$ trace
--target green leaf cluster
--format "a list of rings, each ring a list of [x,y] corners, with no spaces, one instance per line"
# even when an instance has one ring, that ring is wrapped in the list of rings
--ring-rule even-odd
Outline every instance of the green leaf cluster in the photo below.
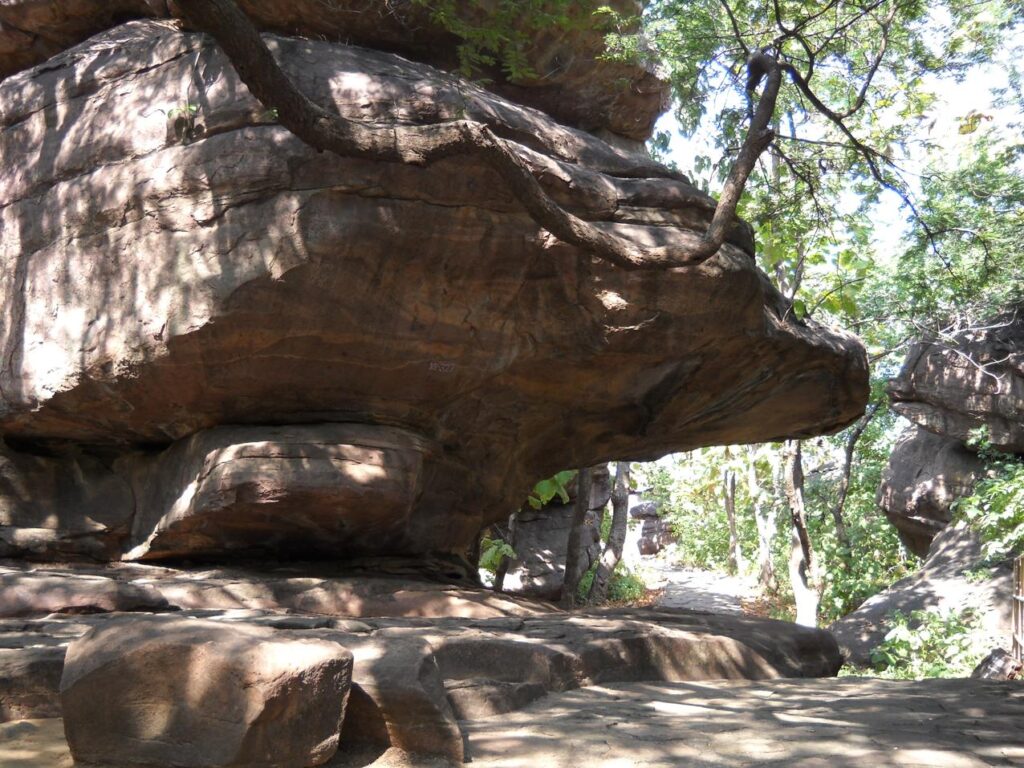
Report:
[[[987,476],[978,482],[970,496],[959,499],[954,505],[954,515],[967,523],[981,534],[985,557],[990,560],[999,560],[1012,555],[1024,553],[1024,457],[990,451],[983,454],[987,459]]]
[[[912,679],[954,677],[967,677],[989,650],[988,639],[979,629],[976,617],[970,611],[947,613],[931,610],[916,610],[908,614],[898,611],[891,613],[887,623],[891,627],[884,640],[871,653],[874,674],[892,679]]]
[[[505,541],[499,538],[492,538],[485,536],[481,539],[479,567],[485,570],[495,575],[503,559],[515,559],[516,554],[513,548]]]
[[[536,484],[527,498],[527,503],[534,509],[541,509],[557,496],[564,503],[568,503],[570,499],[567,486],[576,476],[576,470],[566,470],[557,473],[553,476],[540,481]]]
[[[561,35],[593,26],[596,1],[575,2],[568,0],[412,0],[413,4],[428,9],[432,21],[451,33],[460,41],[457,48],[461,73],[467,77],[483,77],[500,72],[512,81],[550,76],[559,65],[557,61],[546,62],[553,70],[538,73],[533,68],[530,54],[535,52],[538,39]]]

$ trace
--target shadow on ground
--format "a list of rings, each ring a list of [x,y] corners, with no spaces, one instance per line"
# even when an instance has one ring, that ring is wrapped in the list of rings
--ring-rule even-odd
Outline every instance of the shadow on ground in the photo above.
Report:
[[[883,767],[973,768],[977,766],[1024,765],[1024,685],[966,680],[902,682],[850,678],[844,679],[617,685],[582,689],[549,697],[517,713],[465,725],[473,764],[490,768],[534,765],[626,767],[708,766],[734,768],[745,766],[784,766],[846,768]]]

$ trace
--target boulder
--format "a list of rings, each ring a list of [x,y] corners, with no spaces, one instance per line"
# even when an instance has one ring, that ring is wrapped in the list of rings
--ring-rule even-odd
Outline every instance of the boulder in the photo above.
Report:
[[[537,226],[480,158],[458,156],[423,167],[318,154],[285,130],[254,100],[210,39],[150,20],[114,28],[0,83],[0,345],[0,432],[7,441],[15,487],[35,488],[76,461],[90,472],[69,498],[109,488],[111,518],[100,527],[79,525],[68,501],[52,519],[47,505],[0,487],[0,505],[20,530],[53,530],[52,540],[65,543],[89,526],[80,554],[105,559],[112,551],[148,558],[237,553],[267,546],[325,548],[332,555],[454,559],[468,551],[481,527],[505,519],[537,480],[565,468],[713,444],[782,439],[838,430],[859,416],[868,395],[864,347],[853,337],[798,318],[753,262],[750,228],[737,221],[722,251],[699,267],[625,271],[558,242]],[[438,70],[386,53],[317,40],[267,37],[286,71],[304,91],[346,117],[385,126],[466,118],[487,123],[533,169],[549,193],[569,210],[622,237],[653,245],[691,242],[709,223],[714,201],[651,160],[612,145]],[[408,476],[366,474],[365,493],[383,501],[379,517],[355,501],[354,474],[333,490],[324,487],[354,446],[369,447],[390,467],[405,465]],[[205,479],[194,472],[224,450],[238,457]],[[272,466],[266,486],[247,482],[243,465]],[[161,497],[153,508],[123,493],[125,482]],[[295,458],[261,453],[268,451],[317,446]],[[8,530],[9,554],[32,554]],[[340,424],[361,434],[323,441]],[[217,428],[225,425],[253,428],[232,438]],[[320,427],[322,437],[278,437]],[[360,443],[371,431],[385,442]],[[311,517],[297,519],[306,499]]]
[[[871,651],[880,644],[891,627],[887,616],[897,610],[907,615],[916,610],[933,610],[945,613],[971,610],[979,618],[981,631],[997,639],[1006,640],[1011,632],[1012,569],[1007,563],[985,570],[979,579],[975,572],[983,566],[981,543],[978,535],[961,526],[951,526],[938,533],[932,542],[927,558],[919,571],[901,580],[867,600],[858,608],[832,624],[829,629],[837,640],[847,663],[857,666],[868,666]]]
[[[647,500],[638,502],[629,509],[629,514],[631,518],[640,520],[653,519],[657,519],[659,515],[659,502]]]
[[[543,600],[558,600],[561,596],[569,537],[575,512],[575,499],[577,495],[577,485],[574,480],[568,487],[570,503],[563,503],[557,498],[539,510],[526,506],[517,513],[514,547],[517,556],[510,561],[503,585],[503,591]],[[588,509],[580,542],[580,562],[585,572],[600,556],[602,546],[600,533],[603,516],[611,495],[611,479],[608,465],[591,467],[592,483]]]
[[[951,506],[956,499],[969,495],[976,481],[984,471],[984,462],[973,452],[968,450],[960,440],[931,433],[913,424],[901,434],[884,470],[878,492],[877,502],[909,550],[922,557],[927,555],[929,546],[936,534],[951,522]]]
[[[19,697],[9,712],[22,717],[49,717],[61,714],[57,688],[69,640],[63,713],[69,729],[88,726],[104,733],[108,707],[130,710],[108,738],[124,740],[140,731],[150,738],[157,720],[164,724],[161,738],[174,738],[174,728],[190,729],[191,736],[183,737],[183,762],[201,750],[205,729],[188,725],[205,711],[227,720],[226,741],[235,742],[243,709],[264,693],[234,691],[248,679],[238,667],[252,663],[254,648],[276,647],[272,668],[313,656],[293,646],[303,637],[316,647],[342,645],[353,653],[352,683],[340,736],[340,749],[347,754],[379,753],[389,748],[461,761],[463,722],[513,711],[551,692],[624,681],[662,681],[833,676],[841,663],[838,647],[829,632],[759,618],[677,610],[613,609],[575,613],[482,619],[367,618],[357,621],[252,610],[182,612],[175,617],[131,617],[109,614],[22,620],[17,626],[0,621],[0,643],[7,648],[4,689]],[[66,690],[71,680],[78,691],[90,692],[93,712],[79,699],[70,710]],[[102,667],[83,675],[82,648]],[[301,686],[287,687],[288,702],[306,701]],[[207,753],[210,766],[229,748],[223,744]],[[151,688],[143,696],[133,686],[148,677]],[[238,652],[229,658],[220,652],[227,647]],[[139,763],[115,758],[106,764]],[[98,642],[107,638],[109,654]],[[51,649],[43,660],[39,647]]]
[[[1001,648],[995,648],[976,667],[971,674],[972,679],[1007,680],[1018,679],[1024,670],[1024,666],[1020,660],[1016,659],[1009,653]]]
[[[301,639],[273,630],[208,621],[163,617],[130,618],[113,621],[94,629],[69,645],[61,683],[61,698],[66,736],[75,761],[123,765],[188,767],[237,766],[275,768],[303,768],[324,763],[335,754],[351,678],[352,654],[334,641]]]
[[[639,143],[650,137],[656,118],[668,108],[669,87],[648,61],[614,61],[604,56],[604,34],[594,26],[584,22],[567,31],[537,30],[524,48],[524,65],[533,72],[511,80],[496,66],[485,71],[492,88],[517,102],[540,108],[564,122],[588,130],[605,130]],[[437,24],[428,8],[415,3],[379,4],[362,0],[239,0],[239,5],[261,29],[315,39],[341,41],[402,54],[418,61],[449,69],[458,67],[457,39]],[[37,64],[93,35],[132,18],[173,18],[180,15],[175,3],[164,0],[6,0],[0,4],[0,78]],[[479,22],[488,11],[476,2],[459,2],[459,13],[471,24]],[[642,4],[634,0],[613,0],[607,4],[626,16],[641,14]]]
[[[657,554],[666,547],[676,542],[676,537],[669,522],[656,517],[652,518],[643,518],[638,543],[638,548],[641,555],[653,555]]]
[[[353,557],[378,551],[380,540],[417,536],[418,521],[410,518],[421,484],[424,453],[437,449],[404,430],[366,425],[319,425],[287,427],[225,427],[203,431],[175,444],[151,465],[134,472],[138,510],[133,519],[132,548],[123,559],[142,560],[181,556],[230,556],[233,551],[253,552],[264,551],[280,556],[309,557],[317,554]]]
[[[1024,306],[986,324],[984,328],[961,333],[951,342],[919,342],[913,346],[898,376],[889,383],[888,392],[894,410],[929,431],[963,442],[968,441],[976,430],[983,427],[992,446],[1005,452],[1024,453]]]
[[[446,693],[445,685],[432,645],[423,638],[414,636],[423,630],[419,628],[406,634],[385,630],[372,636],[353,639],[346,635],[340,637],[354,653],[353,688],[341,733],[341,748],[346,751],[372,748],[383,749],[394,747],[406,753],[439,757],[461,764],[464,758],[462,733]]]

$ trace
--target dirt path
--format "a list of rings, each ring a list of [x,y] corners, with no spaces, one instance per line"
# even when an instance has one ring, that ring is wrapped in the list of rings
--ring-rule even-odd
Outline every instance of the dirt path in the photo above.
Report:
[[[675,564],[669,554],[661,556],[639,558],[634,565],[649,587],[664,590],[655,607],[704,611],[715,613],[740,614],[744,612],[742,605],[743,601],[755,599],[757,592],[754,579],[731,576],[722,572],[683,567]]]

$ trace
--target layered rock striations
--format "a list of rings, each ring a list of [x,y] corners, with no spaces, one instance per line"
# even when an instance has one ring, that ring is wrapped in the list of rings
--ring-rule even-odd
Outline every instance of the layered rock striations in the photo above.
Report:
[[[313,549],[337,557],[458,557],[484,525],[505,519],[536,480],[564,468],[714,444],[796,437],[838,430],[860,415],[867,395],[866,359],[857,339],[797,318],[753,262],[751,231],[739,222],[718,255],[697,267],[626,272],[557,241],[535,224],[490,168],[474,157],[454,157],[426,167],[336,157],[307,148],[251,97],[215,45],[171,21],[125,23],[0,82],[0,345],[0,430],[5,442],[0,470],[0,554],[139,559]],[[386,127],[469,118],[485,123],[527,162],[551,196],[574,213],[623,238],[654,245],[692,241],[709,223],[714,201],[654,162],[440,70],[388,53],[319,40],[267,37],[284,70],[306,93],[348,118]]]
[[[981,429],[992,447],[1005,452],[1024,453],[1024,305],[978,329],[964,332],[951,342],[919,342],[911,350],[899,375],[889,383],[888,391],[894,410],[929,431],[965,442]]]

